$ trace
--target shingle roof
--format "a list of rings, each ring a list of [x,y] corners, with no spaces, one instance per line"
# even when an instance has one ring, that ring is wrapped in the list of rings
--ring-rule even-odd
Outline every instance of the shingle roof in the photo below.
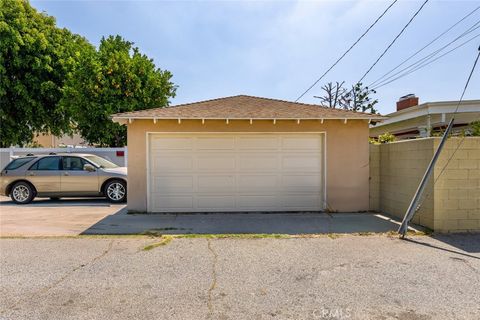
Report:
[[[111,115],[113,119],[222,119],[348,119],[364,119],[381,120],[386,118],[379,115],[330,108],[319,105],[299,103],[267,98],[263,98],[244,95],[239,95],[228,97],[215,99],[161,108],[157,108],[123,113]]]

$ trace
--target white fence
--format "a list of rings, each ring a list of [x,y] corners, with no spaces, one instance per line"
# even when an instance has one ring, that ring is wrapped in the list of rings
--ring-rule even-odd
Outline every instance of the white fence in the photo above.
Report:
[[[127,154],[127,146],[122,148],[0,148],[0,169],[2,169],[14,158],[20,156],[24,156],[28,154],[42,155],[52,153],[83,153],[94,154],[102,157],[107,159],[120,166],[127,166],[128,157]]]

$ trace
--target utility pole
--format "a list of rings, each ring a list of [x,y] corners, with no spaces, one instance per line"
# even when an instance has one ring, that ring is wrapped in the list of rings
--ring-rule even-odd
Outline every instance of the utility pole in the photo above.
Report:
[[[452,117],[444,134],[442,138],[441,142],[428,166],[426,171],[419,185],[409,206],[404,217],[401,225],[398,231],[400,233],[402,240],[406,234],[408,229],[408,225],[416,212],[418,211],[420,207],[419,204],[421,197],[425,189],[427,183],[433,171],[433,169],[436,163],[445,143],[452,128],[453,127],[454,117]]]
[[[454,124],[455,116],[462,101],[467,88],[480,56],[480,46],[478,47],[478,53],[468,78],[459,101],[456,108],[454,113],[442,138],[441,142],[434,155],[422,179],[406,212],[401,225],[398,231],[402,240],[406,234],[408,229],[408,225],[417,211],[418,211],[421,205],[420,200],[423,193],[425,189],[427,183],[432,173],[437,160],[452,129]]]

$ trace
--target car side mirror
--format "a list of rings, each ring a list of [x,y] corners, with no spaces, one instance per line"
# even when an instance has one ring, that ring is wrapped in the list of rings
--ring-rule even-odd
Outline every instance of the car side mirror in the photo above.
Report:
[[[90,165],[92,164],[84,164],[83,169],[85,170],[83,171],[94,172],[95,170],[94,166]]]

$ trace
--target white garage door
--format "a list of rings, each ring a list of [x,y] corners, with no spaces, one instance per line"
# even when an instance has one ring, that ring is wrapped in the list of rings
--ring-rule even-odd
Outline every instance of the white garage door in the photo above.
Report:
[[[208,134],[194,133],[196,134],[150,134],[149,142],[148,187],[149,191],[148,208],[150,212],[215,212],[238,211],[277,211],[324,210],[324,134]]]

